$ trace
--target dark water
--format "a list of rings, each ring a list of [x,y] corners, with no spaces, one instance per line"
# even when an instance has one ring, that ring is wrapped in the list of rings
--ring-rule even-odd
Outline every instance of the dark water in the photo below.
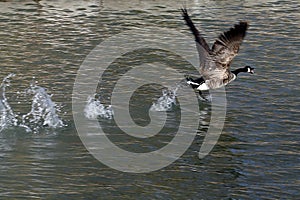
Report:
[[[232,1],[186,1],[194,20],[208,41],[212,42],[217,35],[240,20],[247,20],[250,24],[250,28],[239,55],[234,61],[233,68],[247,64],[255,67],[257,73],[253,76],[243,75],[226,88],[228,105],[225,126],[217,145],[208,156],[200,161],[197,154],[202,141],[201,136],[209,126],[205,123],[189,149],[181,158],[171,165],[158,171],[144,174],[128,174],[111,169],[98,161],[86,150],[78,136],[72,118],[72,91],[77,72],[81,64],[92,49],[107,38],[126,30],[141,29],[155,25],[161,28],[169,28],[189,35],[187,28],[183,23],[178,9],[182,6],[182,2],[164,1],[42,1],[38,3],[32,1],[14,1],[0,2],[0,40],[1,80],[11,73],[15,74],[6,90],[7,100],[15,114],[22,116],[30,111],[31,96],[26,92],[32,82],[46,89],[58,108],[57,113],[66,126],[55,128],[49,128],[37,123],[38,132],[28,132],[22,127],[12,126],[0,132],[0,199],[16,198],[41,199],[300,199],[299,182],[300,167],[299,162],[299,110],[300,106],[299,83],[299,2],[270,0],[263,3],[248,1]],[[209,114],[202,119],[209,122]]]

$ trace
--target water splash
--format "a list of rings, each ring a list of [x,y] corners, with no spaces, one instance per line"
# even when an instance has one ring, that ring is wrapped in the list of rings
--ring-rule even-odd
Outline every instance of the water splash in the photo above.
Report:
[[[25,115],[23,115],[22,120],[22,124],[27,126],[32,129],[33,129],[34,132],[37,132],[39,128],[44,127],[54,128],[63,127],[64,125],[63,121],[60,119],[56,112],[56,104],[51,100],[51,96],[47,93],[45,88],[32,84],[28,90],[27,91],[28,94],[33,94],[32,101],[31,109],[30,112]]]
[[[154,101],[150,109],[152,111],[168,111],[172,109],[176,104],[176,100],[177,92],[180,87],[178,84],[175,88],[167,89],[163,89],[162,91],[162,95],[155,103]]]
[[[5,94],[6,88],[6,87],[10,85],[10,81],[9,79],[14,76],[16,75],[12,73],[10,74],[4,78],[0,86],[0,132],[8,127],[12,126],[16,126],[18,121],[15,115],[8,102]]]
[[[91,120],[96,119],[99,117],[106,119],[112,119],[114,114],[112,109],[111,105],[107,106],[103,105],[100,100],[99,97],[97,98],[89,96],[87,102],[87,103],[84,109],[84,113],[85,117]]]
[[[57,114],[57,107],[55,103],[51,100],[51,96],[47,94],[46,89],[37,85],[31,84],[30,88],[25,92],[28,94],[32,94],[33,96],[32,100],[31,109],[29,113],[22,115],[15,115],[12,108],[10,106],[6,97],[6,87],[10,86],[10,78],[16,75],[12,73],[5,77],[2,82],[0,86],[0,132],[9,127],[18,127],[25,128],[26,132],[31,132],[38,133],[40,128],[44,127],[55,128],[65,126],[62,121]]]
[[[186,83],[186,79],[183,79],[175,84],[175,86],[169,89],[163,89],[162,91],[162,95],[155,103],[154,101],[150,109],[152,111],[169,111],[173,109],[176,104],[176,99],[178,90],[183,87],[191,87]],[[207,91],[202,91],[202,92],[201,96],[198,92],[197,95],[198,99],[203,102],[211,102],[212,100],[212,98],[209,92]]]

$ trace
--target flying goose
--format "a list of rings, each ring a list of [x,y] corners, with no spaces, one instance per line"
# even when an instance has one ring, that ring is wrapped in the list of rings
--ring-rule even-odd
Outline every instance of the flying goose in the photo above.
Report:
[[[199,55],[200,63],[200,70],[201,77],[197,79],[187,78],[187,84],[191,85],[195,89],[199,90],[200,95],[201,91],[218,88],[226,85],[236,79],[237,75],[241,72],[247,72],[253,74],[254,72],[254,68],[247,66],[237,69],[233,71],[230,71],[230,65],[234,57],[238,54],[239,48],[246,34],[246,31],[248,27],[248,22],[240,22],[234,26],[234,27],[220,35],[213,45],[211,50],[205,40],[194,25],[188,14],[187,10],[184,8],[181,9],[184,19],[186,23],[189,27],[195,38],[197,50]]]

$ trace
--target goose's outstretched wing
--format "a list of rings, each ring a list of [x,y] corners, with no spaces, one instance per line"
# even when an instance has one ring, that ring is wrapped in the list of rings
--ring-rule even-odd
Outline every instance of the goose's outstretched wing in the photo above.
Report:
[[[200,66],[204,67],[204,66],[206,62],[207,58],[209,58],[211,51],[208,45],[205,40],[201,35],[195,26],[190,18],[186,9],[184,8],[181,9],[181,10],[183,18],[193,34],[195,38],[197,50],[198,50],[200,62]]]
[[[233,29],[232,27],[229,31],[222,33],[215,42],[212,47],[212,51],[214,55],[214,59],[218,67],[229,68],[230,64],[234,57],[238,54],[239,48],[243,40],[246,35],[246,32],[248,28],[248,23],[246,22],[239,22],[241,23],[235,25]]]
[[[195,38],[195,41],[201,45],[207,52],[210,52],[211,51],[208,45],[205,40],[201,35],[195,26],[190,18],[186,9],[184,8],[181,9],[182,13],[182,14],[186,23],[189,27]]]

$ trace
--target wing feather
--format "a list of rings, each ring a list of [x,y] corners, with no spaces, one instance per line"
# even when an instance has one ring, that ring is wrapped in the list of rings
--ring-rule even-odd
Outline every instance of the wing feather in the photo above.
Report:
[[[218,66],[222,67],[229,68],[230,64],[235,56],[238,54],[240,46],[243,40],[246,35],[246,32],[248,28],[248,23],[246,22],[239,22],[241,23],[235,25],[233,29],[232,27],[229,31],[222,33],[215,42],[212,48],[212,51],[214,55],[215,62],[216,62]]]
[[[205,78],[209,78],[210,75],[206,73],[209,71],[216,69],[215,62],[213,61],[212,52],[205,40],[202,36],[198,30],[195,26],[193,22],[188,14],[187,10],[184,8],[181,9],[181,10],[183,18],[193,34],[195,38],[197,50],[199,55],[200,63],[200,68],[199,70],[201,75]]]
[[[195,41],[201,45],[207,52],[210,52],[211,51],[207,43],[204,38],[203,38],[198,30],[195,26],[191,19],[190,18],[186,9],[187,8],[183,8],[181,9],[182,15],[183,16],[186,23],[189,27],[195,38]]]

